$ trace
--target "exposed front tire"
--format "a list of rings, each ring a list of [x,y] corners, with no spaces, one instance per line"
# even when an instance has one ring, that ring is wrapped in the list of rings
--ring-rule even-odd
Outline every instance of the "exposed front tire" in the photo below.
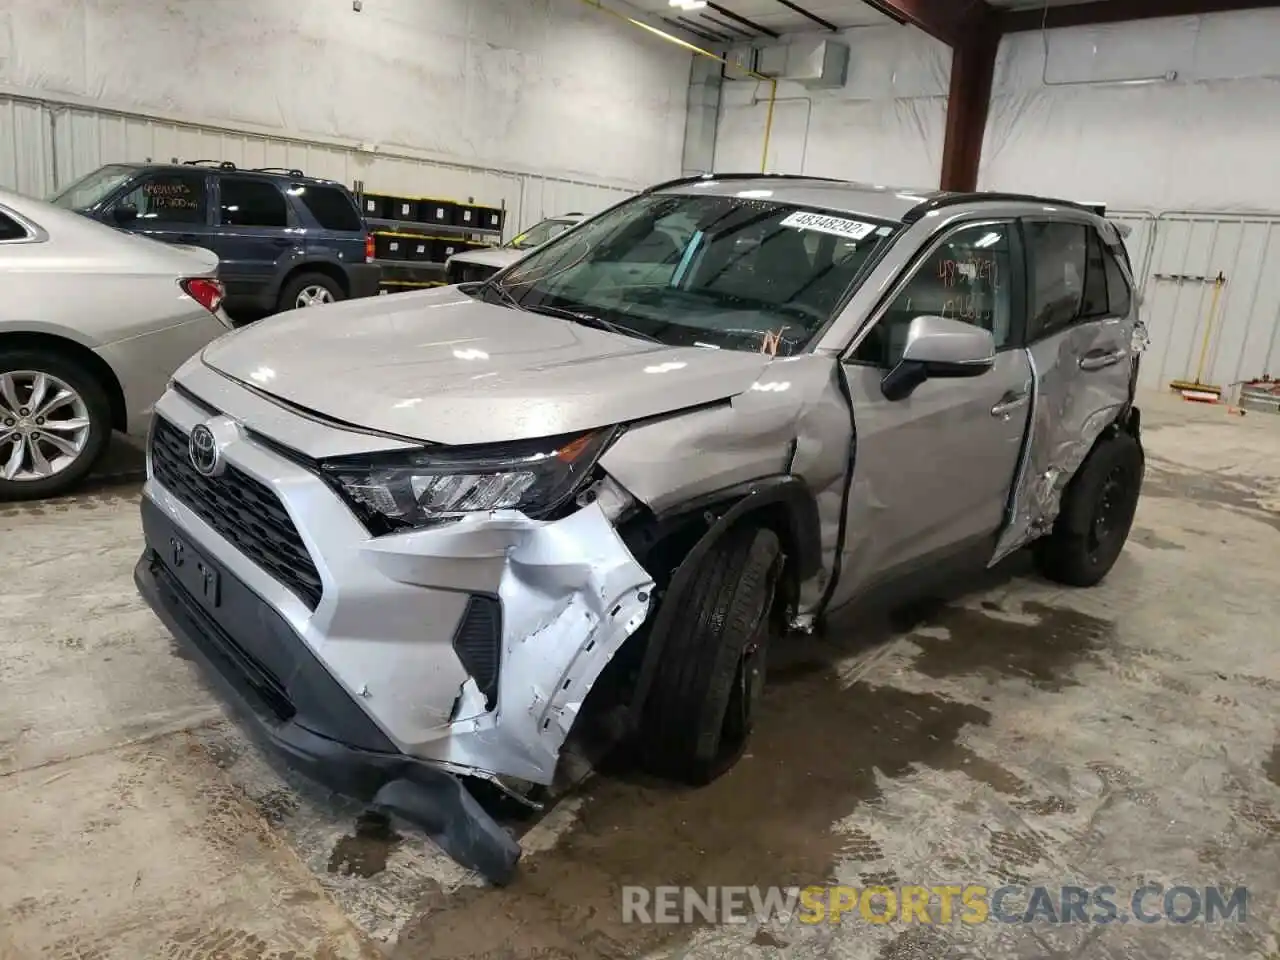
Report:
[[[280,312],[294,309],[325,305],[345,299],[345,295],[340,285],[329,276],[319,273],[302,273],[288,281],[282,288],[277,306]]]
[[[1144,469],[1144,457],[1138,440],[1128,433],[1120,431],[1097,443],[1065,491],[1059,515],[1052,532],[1034,545],[1034,552],[1038,568],[1047,578],[1066,585],[1085,587],[1095,585],[1107,575],[1122,551],[1135,515]]]
[[[36,348],[0,350],[0,501],[40,499],[65,493],[85,478],[104,451],[111,433],[110,401],[103,385],[79,363],[54,351]]]
[[[657,775],[695,785],[709,783],[731,767],[742,754],[751,731],[763,684],[775,586],[783,561],[779,538],[770,530],[746,525],[730,530],[708,553],[680,601],[684,611],[667,636],[652,688],[645,703],[639,733],[641,754],[646,767]]]

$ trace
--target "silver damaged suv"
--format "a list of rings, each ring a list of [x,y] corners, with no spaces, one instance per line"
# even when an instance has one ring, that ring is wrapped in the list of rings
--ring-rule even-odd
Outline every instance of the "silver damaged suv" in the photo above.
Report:
[[[1143,335],[1123,235],[1100,211],[1064,201],[1000,194],[930,194],[787,176],[710,176],[664,183],[581,223],[486,281],[281,315],[224,336],[181,367],[156,409],[142,512],[147,546],[135,573],[142,594],[256,732],[319,780],[424,826],[452,856],[500,883],[511,877],[520,849],[464,785],[479,778],[521,797],[552,781],[564,742],[594,688],[628,718],[627,735],[651,770],[693,785],[715,778],[739,758],[752,728],[769,646],[853,600],[966,566],[979,569],[1027,546],[1048,578],[1085,587],[1107,575],[1127,539],[1145,469],[1133,392]]]

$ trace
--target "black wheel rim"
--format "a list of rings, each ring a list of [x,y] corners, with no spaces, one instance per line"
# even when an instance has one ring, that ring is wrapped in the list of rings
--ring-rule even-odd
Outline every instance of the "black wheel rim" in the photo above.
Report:
[[[1112,546],[1116,537],[1123,531],[1127,507],[1127,491],[1126,474],[1122,466],[1116,466],[1109,472],[1098,494],[1088,535],[1089,558],[1095,561]]]

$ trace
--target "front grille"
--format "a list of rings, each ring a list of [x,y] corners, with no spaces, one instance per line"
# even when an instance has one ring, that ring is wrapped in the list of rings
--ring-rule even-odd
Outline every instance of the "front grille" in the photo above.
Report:
[[[501,657],[501,604],[496,598],[472,594],[469,599],[465,613],[455,632],[452,645],[465,670],[474,680],[486,700],[486,706],[491,710],[496,699]]]
[[[500,269],[494,266],[470,263],[463,261],[455,261],[447,266],[446,283],[453,284],[468,282],[476,282],[486,280]]]
[[[314,610],[322,595],[322,583],[317,569],[288,513],[279,499],[268,487],[231,465],[218,477],[206,477],[196,471],[190,461],[187,434],[158,416],[154,422],[151,444],[152,469],[155,478],[210,526]]]

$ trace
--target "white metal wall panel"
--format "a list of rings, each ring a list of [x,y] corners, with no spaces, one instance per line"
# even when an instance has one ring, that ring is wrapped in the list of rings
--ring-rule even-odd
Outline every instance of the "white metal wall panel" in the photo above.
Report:
[[[530,177],[525,179],[523,201],[518,209],[518,223],[521,228],[529,226],[544,218],[572,212],[576,212],[591,216],[635,193],[614,187]]]
[[[1129,228],[1130,232],[1124,241],[1130,257],[1135,281],[1140,290],[1145,283],[1155,232],[1156,220],[1155,214],[1145,211],[1116,210],[1107,212],[1108,219]]]
[[[1145,286],[1144,310],[1152,342],[1142,365],[1143,386],[1162,389],[1172,380],[1197,381],[1223,388],[1264,375],[1276,375],[1280,360],[1280,215],[1245,215],[1226,213],[1161,213],[1156,219]],[[1225,280],[1220,286],[1213,281],[1220,273]]]
[[[50,113],[44,104],[0,97],[0,186],[32,197],[45,197],[53,188]]]

